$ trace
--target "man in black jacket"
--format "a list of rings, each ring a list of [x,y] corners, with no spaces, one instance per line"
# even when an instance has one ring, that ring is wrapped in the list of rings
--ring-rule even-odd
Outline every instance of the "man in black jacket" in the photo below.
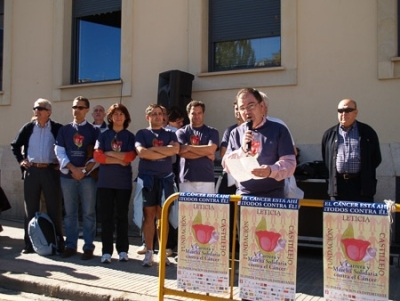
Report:
[[[50,101],[40,98],[34,103],[32,121],[25,124],[20,130],[15,139],[11,144],[11,149],[21,168],[23,175],[24,182],[25,230],[25,247],[21,252],[25,254],[34,252],[31,242],[28,235],[28,223],[40,209],[40,198],[42,191],[46,202],[47,213],[55,225],[56,233],[58,240],[58,251],[64,250],[64,241],[62,231],[62,200],[58,162],[54,150],[54,145],[57,134],[62,125],[51,120],[52,107]]]
[[[339,124],[332,127],[325,132],[322,139],[322,157],[329,171],[329,180],[328,193],[332,200],[342,200],[372,202],[376,191],[376,169],[381,162],[380,144],[376,132],[368,125],[360,122],[356,120],[358,111],[356,102],[351,99],[343,99],[338,106],[338,116]]]

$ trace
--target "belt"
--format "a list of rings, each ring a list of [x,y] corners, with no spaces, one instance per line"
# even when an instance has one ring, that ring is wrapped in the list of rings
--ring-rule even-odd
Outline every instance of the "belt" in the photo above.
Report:
[[[31,163],[31,166],[38,168],[45,168],[54,167],[58,165],[59,164],[47,163]]]
[[[358,178],[360,177],[360,173],[345,173],[343,174],[336,174],[341,178],[342,178],[346,180],[351,179]]]

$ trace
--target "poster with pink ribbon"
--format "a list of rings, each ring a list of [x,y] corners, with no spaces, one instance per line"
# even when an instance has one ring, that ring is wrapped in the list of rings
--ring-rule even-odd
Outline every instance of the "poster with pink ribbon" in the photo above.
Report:
[[[240,207],[240,246],[239,285],[240,297],[247,300],[286,300],[290,301],[295,300],[296,286],[297,252],[298,226],[298,218],[299,200],[295,199],[289,199],[267,198],[248,196],[243,196],[239,203]]]
[[[179,199],[179,251],[178,267],[177,276],[178,288],[189,290],[211,293],[228,293],[229,291],[229,221],[229,209],[230,195],[191,193],[180,193]]]
[[[346,300],[369,301],[378,301],[389,300],[389,268],[390,246],[390,211],[385,203],[371,203],[340,201],[324,201],[323,221],[324,229],[323,235],[324,273],[324,297],[326,301]]]

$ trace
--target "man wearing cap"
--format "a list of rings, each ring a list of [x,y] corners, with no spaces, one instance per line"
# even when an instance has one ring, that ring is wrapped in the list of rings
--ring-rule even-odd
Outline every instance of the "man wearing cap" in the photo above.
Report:
[[[380,146],[377,134],[369,125],[359,122],[356,118],[358,113],[357,104],[353,99],[343,99],[338,106],[338,117],[339,123],[326,131],[323,136],[322,141],[322,157],[329,171],[329,178],[328,193],[332,200],[343,200],[373,202],[376,191],[376,169],[381,162],[381,157]]]
[[[32,121],[25,124],[20,130],[17,136],[11,144],[12,151],[19,164],[23,174],[24,184],[24,205],[25,209],[24,226],[25,234],[24,236],[25,246],[21,253],[25,254],[34,252],[28,233],[28,223],[34,217],[36,212],[40,211],[40,201],[41,193],[43,193],[48,214],[54,224],[58,241],[58,251],[64,250],[64,242],[62,230],[62,199],[59,172],[59,165],[54,150],[54,144],[58,133],[62,125],[51,120],[52,106],[50,101],[46,99],[40,98],[34,103]]]

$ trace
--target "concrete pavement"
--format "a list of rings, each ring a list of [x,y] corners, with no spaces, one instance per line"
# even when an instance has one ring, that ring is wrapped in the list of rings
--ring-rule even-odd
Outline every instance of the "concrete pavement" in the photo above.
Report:
[[[76,300],[144,300],[149,301],[158,300],[158,263],[147,269],[141,266],[143,255],[137,255],[136,252],[141,243],[140,237],[134,235],[130,237],[129,262],[118,262],[117,254],[113,253],[112,264],[100,264],[101,252],[101,246],[100,237],[96,237],[94,259],[87,261],[82,261],[79,253],[71,258],[63,259],[56,255],[47,257],[34,254],[20,254],[23,247],[23,226],[22,222],[0,219],[4,229],[0,234],[0,286],[7,289],[40,294],[61,299]],[[304,301],[310,300],[317,301],[323,299],[322,249],[314,248],[304,248],[299,253],[297,278],[296,299]],[[391,286],[390,293],[390,300],[400,300],[400,287],[397,283],[400,278],[400,268],[394,264],[390,269]],[[173,262],[166,270],[166,277],[165,286],[176,290],[176,283],[177,265]],[[163,300],[192,300],[186,298],[168,295]],[[237,282],[234,291],[234,299],[239,300],[238,295]],[[78,248],[81,253],[83,242],[80,238]]]

